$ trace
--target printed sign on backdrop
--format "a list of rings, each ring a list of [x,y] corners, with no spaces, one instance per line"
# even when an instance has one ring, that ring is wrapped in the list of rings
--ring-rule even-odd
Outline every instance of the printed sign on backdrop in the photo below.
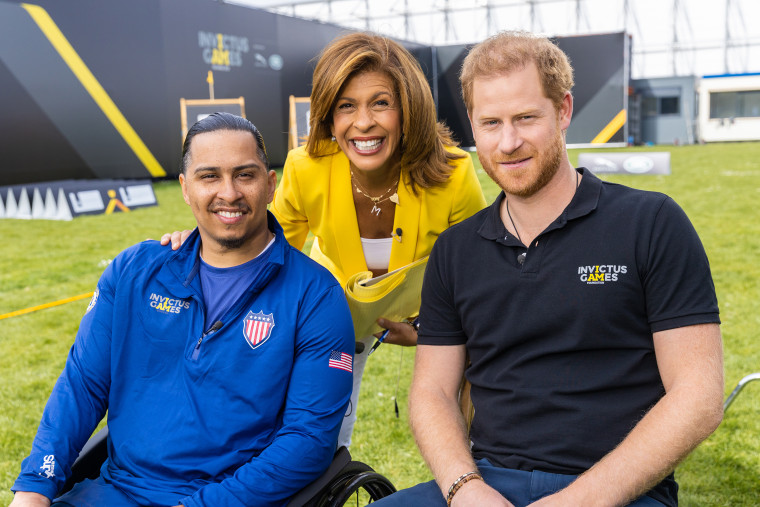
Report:
[[[587,168],[595,173],[640,174],[670,174],[670,152],[597,152],[593,153],[579,153],[578,166]]]
[[[116,212],[127,212],[135,208],[158,205],[150,180],[145,180],[69,180],[23,185],[0,187],[0,218],[68,220],[80,215],[93,214],[110,214]]]

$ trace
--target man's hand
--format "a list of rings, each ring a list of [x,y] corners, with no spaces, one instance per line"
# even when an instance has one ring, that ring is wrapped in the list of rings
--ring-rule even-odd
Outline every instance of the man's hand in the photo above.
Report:
[[[390,331],[386,338],[385,343],[407,346],[416,346],[417,342],[417,332],[413,326],[406,322],[396,322],[381,318],[377,320],[378,325]],[[381,333],[377,333],[376,337],[380,337]]]
[[[193,230],[185,230],[181,231],[175,231],[171,233],[167,233],[162,236],[160,241],[161,245],[165,246],[171,244],[172,250],[177,250],[186,240],[192,231]]]
[[[528,507],[563,507],[567,505],[576,505],[572,501],[566,498],[562,499],[562,491],[561,491],[554,494],[546,496],[528,505]]]
[[[19,491],[15,493],[14,498],[9,507],[48,507],[52,504],[49,499],[43,495],[32,492]]]
[[[498,491],[491,487],[481,480],[471,480],[466,483],[457,491],[452,500],[452,507],[482,506],[487,507],[514,507],[512,503],[502,496]]]

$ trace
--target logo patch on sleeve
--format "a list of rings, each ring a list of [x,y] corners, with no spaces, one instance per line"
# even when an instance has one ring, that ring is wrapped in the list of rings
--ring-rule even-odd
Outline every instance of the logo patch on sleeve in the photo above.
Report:
[[[330,354],[328,365],[330,368],[334,368],[344,370],[350,373],[352,372],[352,361],[353,357],[349,354],[333,350]]]
[[[45,477],[49,479],[55,477],[55,455],[45,455],[43,461],[43,465],[39,468],[45,473]]]
[[[99,290],[97,288],[94,292],[92,297],[86,309],[86,313],[88,313],[93,309],[97,302],[99,294]]]
[[[253,311],[250,311],[243,321],[243,334],[246,341],[254,350],[268,340],[275,325],[273,314],[264,314],[262,310],[254,314]]]

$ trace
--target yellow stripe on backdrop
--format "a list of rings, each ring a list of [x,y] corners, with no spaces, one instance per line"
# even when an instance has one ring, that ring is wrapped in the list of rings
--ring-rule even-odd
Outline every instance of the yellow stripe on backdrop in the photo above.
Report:
[[[90,292],[88,293],[82,294],[57,301],[51,302],[36,306],[0,315],[0,320],[8,318],[22,315],[36,311],[49,308],[92,297],[95,292]]]
[[[607,143],[618,130],[623,127],[627,119],[627,113],[625,109],[623,109],[609,122],[591,142],[591,144],[602,144]]]
[[[29,14],[68,66],[128,145],[153,177],[163,177],[167,174],[131,126],[113,101],[94,76],[47,12],[40,6],[29,4],[22,4],[22,6]]]

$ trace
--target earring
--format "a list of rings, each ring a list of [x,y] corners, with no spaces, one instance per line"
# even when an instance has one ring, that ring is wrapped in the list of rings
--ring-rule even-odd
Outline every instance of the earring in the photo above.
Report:
[[[335,136],[332,136],[331,139],[332,142],[335,142],[336,140]]]

